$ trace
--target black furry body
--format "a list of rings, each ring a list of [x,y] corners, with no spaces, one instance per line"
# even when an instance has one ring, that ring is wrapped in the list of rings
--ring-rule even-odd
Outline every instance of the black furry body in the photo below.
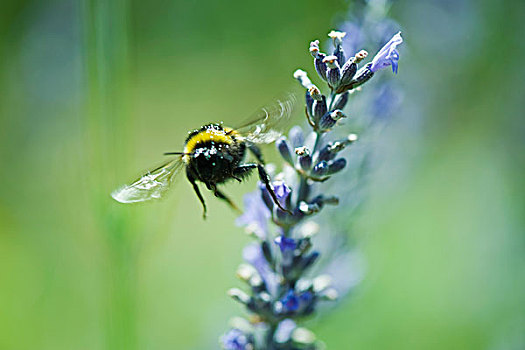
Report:
[[[266,186],[275,202],[280,206],[271,186],[269,177],[264,169],[262,155],[257,146],[244,140],[236,131],[218,124],[208,124],[190,133],[186,140],[183,160],[186,164],[186,175],[203,206],[204,216],[206,215],[206,205],[196,181],[204,183],[209,190],[213,192],[215,196],[225,201],[233,208],[238,210],[234,203],[220,191],[217,189],[217,185],[225,183],[229,180],[234,179],[240,182],[248,176],[256,167],[261,180]],[[248,148],[253,154],[259,163],[243,163]]]

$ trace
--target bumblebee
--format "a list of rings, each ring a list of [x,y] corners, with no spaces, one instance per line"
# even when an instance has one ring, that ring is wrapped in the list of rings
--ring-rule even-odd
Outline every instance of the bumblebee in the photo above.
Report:
[[[256,168],[260,179],[265,186],[276,205],[281,209],[288,212],[279,202],[270,183],[270,178],[264,167],[264,162],[261,151],[257,145],[275,141],[282,134],[278,131],[278,126],[289,117],[295,100],[292,94],[287,98],[261,110],[248,122],[236,128],[231,128],[215,123],[208,124],[190,132],[184,143],[184,148],[182,152],[168,152],[164,155],[176,156],[175,158],[148,172],[132,183],[119,188],[110,195],[117,201],[123,203],[129,203],[140,202],[160,198],[165,194],[180,170],[185,169],[186,176],[203,207],[203,218],[206,218],[207,208],[197,182],[201,182],[218,198],[224,201],[233,209],[239,211],[237,205],[216,187],[231,180],[243,181]],[[257,161],[248,163],[243,162],[248,149]]]

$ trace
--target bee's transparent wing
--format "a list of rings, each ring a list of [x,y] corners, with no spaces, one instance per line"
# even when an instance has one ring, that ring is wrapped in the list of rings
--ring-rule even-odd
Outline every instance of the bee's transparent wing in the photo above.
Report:
[[[155,169],[150,171],[131,184],[115,190],[111,195],[115,200],[121,203],[129,203],[140,202],[160,198],[166,192],[173,180],[183,167],[183,163],[182,158],[178,157],[178,158],[162,165]]]
[[[247,122],[235,129],[237,131],[249,142],[258,143],[270,143],[274,141],[282,135],[282,129],[286,124],[292,112],[296,99],[293,94],[287,94],[284,98],[278,99],[272,104],[264,107],[257,111],[253,117]]]

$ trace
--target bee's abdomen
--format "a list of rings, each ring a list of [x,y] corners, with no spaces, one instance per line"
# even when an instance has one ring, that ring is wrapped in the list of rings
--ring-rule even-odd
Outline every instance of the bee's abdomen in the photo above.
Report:
[[[188,157],[188,167],[191,168],[197,179],[205,183],[214,183],[219,184],[231,179],[234,171],[238,166],[244,156],[244,144],[232,144],[232,145],[221,143],[212,145],[211,142],[197,146],[192,155]]]

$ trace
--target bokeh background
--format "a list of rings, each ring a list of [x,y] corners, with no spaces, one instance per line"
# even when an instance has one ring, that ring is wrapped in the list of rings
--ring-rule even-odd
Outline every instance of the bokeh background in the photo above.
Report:
[[[245,118],[257,107],[294,86],[292,72],[300,66],[313,73],[307,44],[344,22],[356,3],[344,1],[202,1],[2,0],[0,8],[0,349],[214,349],[230,317],[243,312],[224,292],[238,283],[233,275],[248,239],[234,223],[235,214],[207,194],[210,216],[202,222],[200,205],[185,181],[179,181],[166,201],[136,206],[121,206],[108,196],[113,189],[163,160],[162,152],[180,150],[187,131],[207,122],[223,120],[232,124]],[[389,14],[402,27],[405,42],[402,47],[399,74],[392,79],[403,91],[404,100],[383,131],[374,151],[378,160],[368,181],[371,194],[349,234],[365,256],[367,270],[364,280],[339,306],[306,323],[332,349],[525,349],[525,141],[524,104],[525,3],[521,1],[399,1],[392,3]],[[245,184],[229,186],[227,190],[237,201],[255,186],[254,178]],[[272,146],[265,149],[268,159],[276,159]],[[304,123],[298,111],[295,122]],[[374,53],[380,46],[365,48]]]

